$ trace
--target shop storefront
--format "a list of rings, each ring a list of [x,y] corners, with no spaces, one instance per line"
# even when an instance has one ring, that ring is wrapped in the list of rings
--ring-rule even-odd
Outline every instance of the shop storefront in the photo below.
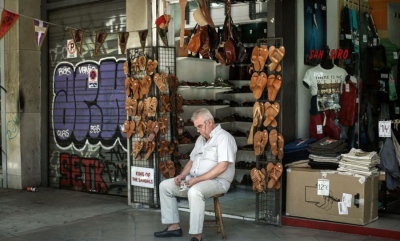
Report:
[[[379,152],[389,138],[380,138],[378,126],[387,127],[381,121],[395,122],[398,115],[397,93],[399,36],[393,33],[399,26],[400,7],[392,3],[386,3],[387,27],[375,18],[374,11],[384,11],[375,2],[334,0],[272,1],[211,1],[209,12],[214,24],[210,24],[210,18],[201,19],[201,5],[207,1],[168,1],[152,2],[115,0],[111,1],[87,1],[77,5],[63,1],[48,1],[46,12],[43,16],[49,27],[42,50],[46,52],[46,66],[42,67],[43,76],[47,79],[47,165],[49,186],[87,192],[127,196],[129,205],[136,207],[159,208],[158,184],[166,178],[175,176],[186,163],[198,134],[190,120],[191,114],[202,106],[212,111],[217,123],[232,133],[238,146],[235,177],[230,189],[221,202],[223,213],[271,225],[296,225],[296,218],[363,226],[378,219],[381,213],[399,213],[399,209],[391,205],[400,201],[395,192],[397,180],[386,182],[387,175],[375,175],[375,169],[369,173],[354,173],[343,176],[332,165],[313,166],[308,169],[296,169],[292,164],[299,161],[309,166],[309,140],[314,137],[316,142],[327,137],[347,144],[345,149],[335,149],[334,154],[347,154],[353,147],[368,152]],[[228,52],[228,37],[223,35],[230,31],[235,60]],[[302,148],[297,156],[288,151],[297,140]],[[182,211],[188,210],[188,202],[182,199],[179,206]],[[225,24],[226,14],[231,14],[232,24]],[[308,200],[302,205],[298,199]],[[205,47],[204,35],[208,41]]]

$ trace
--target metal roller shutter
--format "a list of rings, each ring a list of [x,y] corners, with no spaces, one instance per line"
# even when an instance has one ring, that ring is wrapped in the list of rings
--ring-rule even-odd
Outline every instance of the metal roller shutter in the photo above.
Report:
[[[123,72],[123,64],[127,56],[118,52],[118,33],[126,30],[126,0],[113,0],[104,2],[100,1],[59,8],[48,13],[48,20],[50,24],[48,35],[49,45],[48,61],[49,67],[49,175],[49,186],[88,192],[95,192],[127,196],[127,178],[126,155],[127,145],[126,136],[120,129],[126,118],[125,105],[125,76]],[[67,46],[67,42],[72,39],[69,28],[85,30],[82,53],[75,58],[68,58],[73,52]],[[106,40],[97,55],[94,55],[94,49],[96,32],[102,30],[108,33]],[[67,5],[69,1],[62,1]]]

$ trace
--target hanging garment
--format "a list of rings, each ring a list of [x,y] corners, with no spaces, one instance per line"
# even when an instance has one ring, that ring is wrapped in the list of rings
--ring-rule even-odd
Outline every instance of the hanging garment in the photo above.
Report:
[[[395,81],[392,75],[393,74],[389,74],[389,100],[392,101],[397,100],[397,93],[396,88]]]
[[[371,103],[367,100],[364,100],[361,108],[360,117],[360,132],[359,137],[360,141],[362,144],[366,144],[374,142],[375,138],[375,133],[373,128],[372,107]]]
[[[353,48],[352,37],[350,21],[350,13],[349,9],[346,5],[342,10],[341,12],[340,27],[340,40],[339,44],[341,49],[347,49],[351,53],[353,52]]]
[[[380,161],[379,168],[384,171],[386,172],[386,181],[387,189],[389,190],[393,190],[397,188],[400,184],[400,172],[398,163],[396,159],[396,154],[395,149],[392,138],[391,137],[387,137],[384,142],[383,146],[380,152]]]
[[[389,69],[385,67],[379,70],[379,89],[378,93],[379,97],[379,101],[382,103],[383,102],[387,103],[389,100],[389,79],[390,69]]]
[[[325,135],[323,130],[323,126],[324,116],[323,111],[322,113],[316,114],[312,114],[310,115],[309,130],[309,136],[310,138],[314,138],[317,140],[319,140],[326,136]]]
[[[342,86],[341,94],[340,98],[341,108],[339,112],[339,121],[341,125],[346,126],[353,126],[354,124],[355,116],[358,108],[357,107],[357,88],[355,84],[350,80],[350,76],[349,75],[346,77],[346,81]]]
[[[336,110],[328,110],[324,112],[324,127],[323,125],[324,132],[326,136],[336,140],[339,140],[340,138],[340,130],[339,121],[337,117]]]
[[[353,9],[349,9],[350,28],[351,30],[354,53],[359,53],[359,36],[357,16],[356,11]]]
[[[392,135],[391,137],[393,141],[394,149],[395,147],[396,158],[398,162],[399,167],[400,165],[400,142],[399,144],[400,137],[400,133],[395,126],[397,126],[397,124],[392,124],[392,132],[391,130]]]
[[[373,16],[370,14],[369,13],[367,17],[368,21],[368,24],[371,30],[373,35],[372,44],[374,46],[376,46],[380,44],[380,41],[377,29],[373,19]]]

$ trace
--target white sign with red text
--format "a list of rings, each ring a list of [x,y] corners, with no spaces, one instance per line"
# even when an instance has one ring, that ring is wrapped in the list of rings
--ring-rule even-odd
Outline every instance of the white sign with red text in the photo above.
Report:
[[[150,188],[154,188],[154,169],[150,168],[146,168],[133,166],[131,168],[131,185],[136,186],[138,186]]]

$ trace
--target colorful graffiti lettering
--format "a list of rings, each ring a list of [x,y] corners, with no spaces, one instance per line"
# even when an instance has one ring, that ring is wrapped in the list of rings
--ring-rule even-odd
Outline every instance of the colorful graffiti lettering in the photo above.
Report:
[[[125,150],[127,143],[125,134],[121,133],[121,126],[126,118],[125,105],[125,76],[123,70],[124,59],[106,58],[98,62],[92,61],[86,61],[78,63],[74,66],[68,62],[62,62],[57,65],[54,71],[54,91],[53,112],[52,116],[54,136],[57,147],[63,150],[68,150],[71,148],[78,150],[83,150],[87,145],[100,146],[105,149],[110,149],[121,143]],[[88,88],[88,70],[94,68],[98,71],[98,88]]]
[[[71,188],[75,190],[84,191],[93,191],[103,193],[108,193],[108,188],[105,182],[102,177],[104,169],[104,164],[97,159],[81,158],[75,155],[63,153],[61,154],[59,159],[60,163],[60,187],[65,188]]]

